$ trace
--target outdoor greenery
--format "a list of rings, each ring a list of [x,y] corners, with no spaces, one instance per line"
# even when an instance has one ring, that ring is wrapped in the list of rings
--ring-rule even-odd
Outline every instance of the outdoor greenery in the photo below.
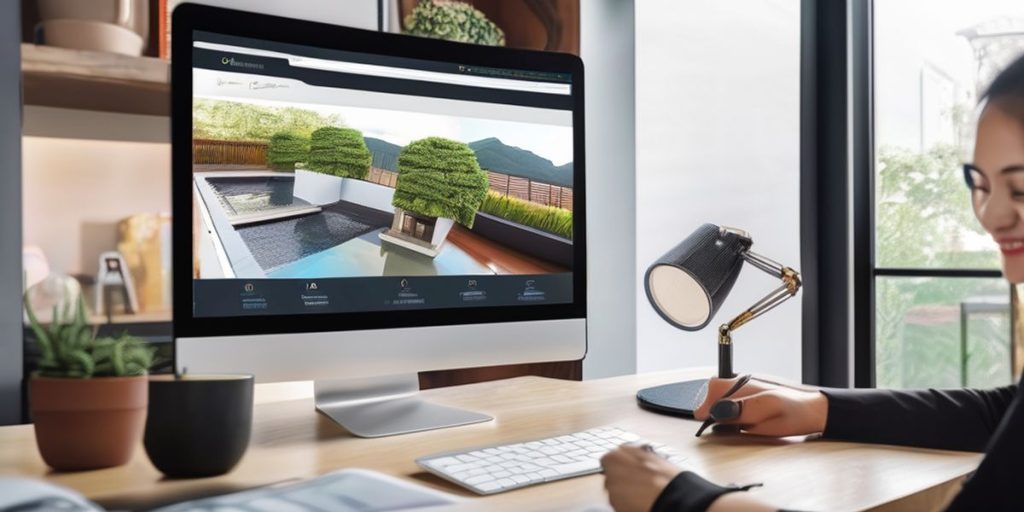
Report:
[[[902,148],[881,147],[878,158],[876,193],[876,241],[878,265],[888,267],[998,268],[998,257],[994,250],[969,250],[965,247],[965,236],[985,234],[975,217],[961,170],[962,157],[959,148],[951,145],[938,145],[923,154]]]
[[[573,215],[571,211],[566,209],[538,204],[512,196],[506,196],[490,189],[479,211],[490,214],[570,240],[572,239]]]
[[[486,173],[481,170],[474,153],[467,144],[439,137],[430,137],[412,142],[401,150],[398,160],[398,178],[392,204],[413,213],[425,216],[449,218],[468,227],[472,227],[477,212],[485,198],[489,187]]]
[[[331,175],[361,179],[367,179],[372,159],[372,155],[367,146],[360,131],[348,128],[325,127],[315,130],[312,134],[309,155],[306,165],[310,170]]]
[[[282,170],[294,170],[296,162],[305,162],[309,155],[310,147],[310,141],[308,137],[292,132],[280,132],[273,135],[269,142],[267,150],[267,163],[272,168]]]
[[[960,170],[961,154],[957,146],[939,145],[924,153],[901,148],[883,147],[878,152],[876,188],[876,265],[883,267],[929,268],[998,268],[998,256],[995,250],[972,248],[967,238],[985,236],[975,217]],[[1003,279],[929,278],[886,277],[875,280],[876,378],[878,386],[901,388],[959,386],[961,375],[960,343],[961,337],[960,304],[998,300],[1008,302],[1009,290]],[[969,385],[979,386],[1007,384],[1009,377],[1010,314],[1008,306],[1003,313],[974,314],[967,325]]]
[[[493,46],[504,46],[505,40],[503,31],[480,11],[467,3],[450,0],[421,0],[404,19],[405,33],[412,35]]]
[[[134,376],[145,375],[153,360],[153,349],[146,346],[144,341],[128,335],[113,337],[96,338],[93,330],[86,321],[84,301],[79,298],[73,314],[69,302],[63,311],[54,306],[52,323],[45,328],[38,320],[26,296],[24,302],[32,331],[39,347],[38,374],[45,377],[78,378]]]
[[[269,141],[274,134],[282,132],[290,132],[308,138],[316,129],[326,126],[343,126],[341,118],[336,115],[323,115],[311,110],[289,107],[271,107],[231,101],[202,99],[193,99],[193,137],[197,139],[242,140]]]
[[[1003,305],[992,312],[981,312],[968,315],[966,335],[967,353],[967,386],[988,387],[1008,384],[1010,380],[1010,332],[1009,291],[1006,282],[1000,278],[923,278],[883,277],[876,280],[876,380],[879,387],[894,388],[961,387],[961,328],[960,311],[961,303],[977,305],[989,301],[1003,301]]]

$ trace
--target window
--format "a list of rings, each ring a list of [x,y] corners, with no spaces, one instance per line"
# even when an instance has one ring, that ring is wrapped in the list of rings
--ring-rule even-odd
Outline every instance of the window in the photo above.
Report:
[[[1024,5],[1018,0],[875,0],[872,7],[874,123],[874,255],[873,259],[875,384],[879,387],[995,386],[1009,384],[1012,378],[1012,323],[1010,286],[1002,279],[995,245],[974,218],[958,166],[971,159],[978,98],[988,83],[1003,67],[1024,52]]]

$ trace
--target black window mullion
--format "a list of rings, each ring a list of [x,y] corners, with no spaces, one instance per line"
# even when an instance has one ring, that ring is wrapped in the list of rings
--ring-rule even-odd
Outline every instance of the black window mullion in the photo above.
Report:
[[[850,97],[851,107],[850,120],[851,182],[853,200],[852,223],[853,234],[852,261],[853,282],[854,366],[853,386],[860,388],[874,387],[876,382],[875,369],[875,281],[872,271],[875,265],[874,178],[874,167],[873,36],[873,0],[848,0],[850,20]]]

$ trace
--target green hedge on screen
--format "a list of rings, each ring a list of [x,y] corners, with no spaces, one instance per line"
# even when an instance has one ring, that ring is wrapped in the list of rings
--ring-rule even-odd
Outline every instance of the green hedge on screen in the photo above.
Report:
[[[570,210],[531,202],[512,196],[505,196],[490,189],[479,211],[549,233],[572,241],[573,215]]]
[[[308,160],[306,164],[309,169],[318,172],[337,176],[364,179],[368,177],[372,156],[364,141],[362,133],[358,130],[347,128],[325,127],[316,130],[312,133]]]
[[[468,227],[472,227],[476,214],[488,191],[488,181],[486,173],[480,169],[475,154],[467,144],[439,137],[429,137],[411,143],[402,149],[398,158],[398,177],[392,205],[420,215],[449,218]]]
[[[305,162],[309,154],[309,149],[310,143],[309,139],[299,134],[292,132],[278,132],[273,135],[268,143],[267,154],[267,160],[268,166],[274,169],[285,170],[294,170],[296,162]]]

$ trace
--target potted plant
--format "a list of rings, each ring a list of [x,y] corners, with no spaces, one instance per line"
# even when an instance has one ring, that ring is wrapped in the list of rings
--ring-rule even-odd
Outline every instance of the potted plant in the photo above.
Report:
[[[380,239],[432,257],[436,257],[448,233],[456,222],[471,228],[489,187],[487,175],[480,167],[472,149],[465,143],[439,137],[428,137],[410,143],[400,151],[398,162],[398,177],[392,203],[395,208],[393,223],[389,230],[380,234]]]
[[[271,169],[290,172],[295,170],[296,163],[305,161],[309,154],[309,139],[297,133],[291,132],[278,132],[273,135],[269,141],[267,151],[267,163]]]
[[[373,155],[368,148],[360,131],[349,128],[325,127],[316,130],[311,134],[309,154],[305,164],[305,169],[296,170],[294,195],[313,204],[324,205],[340,201],[345,193],[344,189],[347,178],[364,180],[368,177]]]
[[[25,304],[31,329],[36,338],[39,350],[38,369],[31,379],[30,408],[38,447],[44,461],[55,470],[76,470],[95,469],[120,465],[128,462],[141,440],[145,424],[148,395],[147,371],[152,361],[153,351],[141,340],[127,335],[97,338],[86,320],[84,301],[79,298],[73,314],[69,301],[62,310],[54,308],[52,322],[46,327],[40,323],[26,299]]]
[[[505,46],[504,32],[483,13],[468,3],[449,0],[421,0],[404,19],[405,34],[492,46]]]

